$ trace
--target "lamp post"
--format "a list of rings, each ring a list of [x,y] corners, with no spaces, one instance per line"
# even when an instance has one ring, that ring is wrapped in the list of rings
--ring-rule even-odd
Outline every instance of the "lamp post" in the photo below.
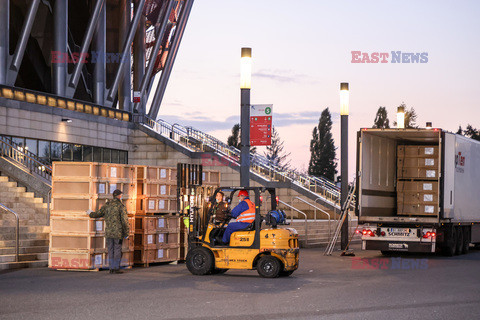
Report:
[[[242,187],[249,187],[250,155],[250,100],[251,78],[251,68],[252,64],[251,53],[252,52],[251,48],[241,48],[241,60],[240,65],[241,69],[240,76],[241,102],[241,122],[240,126],[241,130],[241,145],[240,168],[240,183]]]
[[[404,129],[405,127],[405,109],[403,106],[399,106],[397,109],[397,128],[400,129]]]
[[[349,103],[349,83],[340,83],[340,103],[341,125],[341,203],[341,207],[344,206],[347,199],[348,187],[348,125]],[[341,231],[341,249],[345,250],[347,249],[349,234],[348,216],[346,216]],[[348,207],[345,213],[348,214]]]

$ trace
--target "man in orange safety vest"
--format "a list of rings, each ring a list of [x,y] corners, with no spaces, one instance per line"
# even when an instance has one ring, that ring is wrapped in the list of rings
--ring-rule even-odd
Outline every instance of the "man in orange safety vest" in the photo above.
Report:
[[[236,222],[229,223],[226,229],[222,240],[224,244],[228,244],[230,241],[230,237],[233,232],[240,230],[245,228],[255,221],[255,205],[249,198],[248,192],[245,190],[240,190],[238,196],[240,198],[240,202],[231,212],[231,217],[236,218]]]

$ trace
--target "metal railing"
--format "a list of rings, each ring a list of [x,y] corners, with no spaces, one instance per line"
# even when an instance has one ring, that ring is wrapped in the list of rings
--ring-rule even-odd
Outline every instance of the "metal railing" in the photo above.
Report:
[[[29,151],[24,147],[14,143],[10,141],[6,138],[0,135],[0,156],[6,157],[27,168],[30,172],[35,174],[43,178],[51,183],[52,179],[52,168],[47,164],[41,161],[36,155]]]
[[[307,215],[303,212],[292,206],[280,200],[278,202],[284,205],[290,209],[290,221],[292,224],[293,220],[293,214],[292,210],[296,211],[296,212],[300,213],[304,216],[305,228],[305,245],[309,244],[308,243],[308,226]]]
[[[15,212],[4,205],[0,203],[0,208],[1,208],[7,212],[12,213],[14,216],[15,214],[16,223],[16,227],[15,246],[15,262],[19,262],[19,215]]]
[[[295,197],[292,202],[292,205],[296,199],[314,208],[314,220],[316,223],[317,219],[316,212],[318,210],[323,213],[328,217],[328,238],[330,241],[331,233],[331,217],[329,213],[322,209],[318,207],[299,197]]]
[[[133,114],[133,121],[138,123],[154,131],[159,134],[172,140],[195,152],[214,152],[224,160],[233,162],[239,165],[240,159],[240,150],[234,147],[228,145],[212,136],[192,127],[185,127],[178,124],[171,124],[163,120],[154,120],[145,115]],[[340,189],[332,182],[326,179],[297,172],[296,170],[286,169],[271,163],[266,157],[258,154],[251,154],[251,172],[259,175],[265,177],[272,181],[287,182],[291,182],[320,196],[325,201],[329,202],[334,206],[339,207],[340,197]]]

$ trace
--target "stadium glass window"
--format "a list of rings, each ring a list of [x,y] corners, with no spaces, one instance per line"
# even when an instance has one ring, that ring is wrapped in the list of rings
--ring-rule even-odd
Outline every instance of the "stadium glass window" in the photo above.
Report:
[[[72,161],[72,144],[67,143],[63,143],[62,146],[62,161]]]
[[[73,145],[73,161],[83,161],[82,146],[83,145]]]
[[[103,151],[103,162],[106,163],[111,163],[111,150],[106,148],[104,148]]]
[[[89,146],[83,146],[83,161],[88,162],[92,162],[93,160],[93,147]]]
[[[61,161],[62,159],[62,143],[56,142],[51,142],[51,161]]]
[[[50,162],[51,160],[50,153],[50,141],[46,141],[40,140],[38,142],[38,154],[39,158],[45,162]]]

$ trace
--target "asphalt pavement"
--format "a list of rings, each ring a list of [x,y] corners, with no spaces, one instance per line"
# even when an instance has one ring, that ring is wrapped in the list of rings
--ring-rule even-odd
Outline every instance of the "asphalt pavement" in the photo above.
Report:
[[[480,319],[480,250],[472,250],[469,254],[449,258],[440,256],[415,254],[385,257],[378,252],[360,251],[357,247],[355,257],[341,257],[338,252],[329,257],[323,256],[323,249],[301,249],[299,269],[288,278],[266,279],[260,278],[256,271],[240,271],[230,270],[223,275],[195,276],[190,274],[183,263],[162,265],[127,270],[124,274],[112,275],[107,271],[87,272],[56,271],[45,268],[15,270],[0,273],[0,319],[340,319]]]

